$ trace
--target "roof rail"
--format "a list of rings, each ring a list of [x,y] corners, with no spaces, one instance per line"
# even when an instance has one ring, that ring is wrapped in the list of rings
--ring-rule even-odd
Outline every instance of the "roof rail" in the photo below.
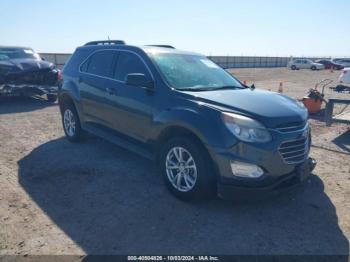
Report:
[[[85,44],[85,46],[96,45],[125,45],[125,42],[122,40],[103,40],[99,41],[92,41]]]
[[[146,45],[149,46],[159,47],[166,48],[174,49],[176,48],[170,45]]]

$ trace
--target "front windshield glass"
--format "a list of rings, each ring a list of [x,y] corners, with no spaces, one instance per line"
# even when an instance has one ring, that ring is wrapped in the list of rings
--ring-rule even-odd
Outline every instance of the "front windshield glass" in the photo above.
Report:
[[[240,84],[241,83],[223,69],[204,56],[183,54],[165,53],[150,53],[151,58],[159,68],[169,85],[177,89],[184,90],[188,89],[193,90],[213,90],[223,88],[245,88]]]
[[[39,60],[40,58],[40,56],[31,49],[10,48],[9,48],[0,48],[0,62],[1,60],[20,59],[24,59],[26,58]]]

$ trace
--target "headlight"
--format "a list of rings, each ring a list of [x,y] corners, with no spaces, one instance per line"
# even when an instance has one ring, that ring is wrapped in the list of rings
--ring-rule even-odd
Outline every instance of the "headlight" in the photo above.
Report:
[[[265,143],[271,141],[271,136],[267,129],[263,125],[256,121],[250,118],[241,115],[230,113],[224,112],[222,114],[222,118],[225,124],[229,131],[239,139],[243,141],[248,142]]]

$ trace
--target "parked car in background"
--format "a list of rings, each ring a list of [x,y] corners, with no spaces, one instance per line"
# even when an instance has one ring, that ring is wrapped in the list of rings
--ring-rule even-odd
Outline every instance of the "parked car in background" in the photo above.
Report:
[[[26,47],[0,46],[0,96],[21,96],[46,95],[47,99],[52,102],[57,101],[57,95],[58,85],[60,81],[60,72],[54,64],[43,60],[33,49]]]
[[[339,82],[342,83],[346,84],[350,84],[350,67],[348,68],[344,68],[339,78]]]
[[[322,60],[317,60],[314,62],[321,64],[323,64],[326,70],[327,69],[332,69],[332,68],[336,70],[340,70],[344,68],[344,66],[338,63],[336,63],[330,60],[324,59],[320,59]]]
[[[332,61],[341,65],[345,68],[346,67],[350,67],[350,59],[333,59]]]
[[[312,60],[308,59],[297,59],[290,61],[287,66],[288,67],[293,70],[306,69],[316,70],[320,70],[325,68],[325,66],[319,63],[313,62]]]
[[[155,160],[168,188],[178,197],[186,200],[218,195],[224,198],[235,198],[244,194],[253,197],[260,194],[272,193],[301,184],[306,181],[315,164],[309,157],[311,137],[307,111],[302,103],[281,94],[247,87],[226,71],[203,55],[179,50],[171,47],[125,45],[122,41],[101,41],[89,43],[77,49],[63,69],[63,82],[59,90],[59,102],[64,132],[69,141],[76,142],[81,139],[84,131],[94,134],[120,146]]]

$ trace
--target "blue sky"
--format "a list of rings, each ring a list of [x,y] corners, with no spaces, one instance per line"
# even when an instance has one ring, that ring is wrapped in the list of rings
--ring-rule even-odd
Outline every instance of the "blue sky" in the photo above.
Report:
[[[76,47],[88,41],[99,39],[122,39],[131,44],[139,45],[146,44],[170,44],[182,49],[195,51],[208,55],[236,55],[301,56],[350,56],[350,30],[348,21],[350,6],[350,0],[182,0],[164,1],[158,0],[97,0],[93,1],[85,0],[61,0],[57,1],[39,0],[0,0],[0,45],[21,45],[30,46],[40,52],[72,52]]]

